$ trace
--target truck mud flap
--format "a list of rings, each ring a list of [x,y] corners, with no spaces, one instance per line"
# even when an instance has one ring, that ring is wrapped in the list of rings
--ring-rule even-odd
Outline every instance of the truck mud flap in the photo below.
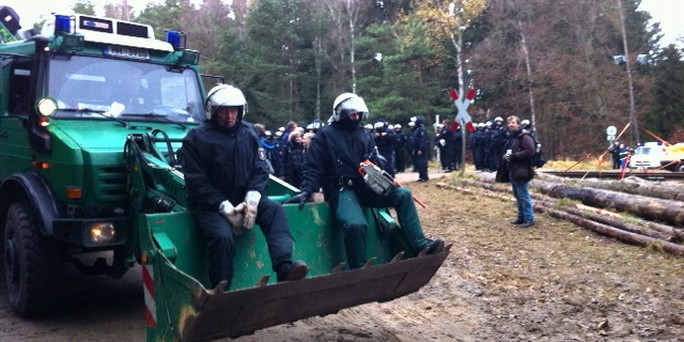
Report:
[[[366,303],[388,301],[415,292],[429,282],[449,254],[449,247],[442,252],[432,255],[420,255],[414,258],[395,260],[389,263],[346,271],[334,271],[330,274],[247,289],[226,292],[215,289],[206,290],[202,287],[193,289],[192,309],[184,312],[178,321],[179,341],[203,341],[226,337],[235,337],[253,333],[257,330],[314,316],[319,316],[336,313],[341,309]]]

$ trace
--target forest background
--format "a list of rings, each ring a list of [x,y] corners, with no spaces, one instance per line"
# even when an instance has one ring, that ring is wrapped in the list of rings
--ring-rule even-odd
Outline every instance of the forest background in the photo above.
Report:
[[[105,6],[106,16],[150,24],[161,39],[165,29],[185,31],[187,48],[200,50],[202,73],[220,76],[245,91],[249,104],[249,121],[265,123],[272,130],[292,120],[305,125],[316,119],[327,121],[333,99],[342,92],[355,92],[366,99],[371,114],[367,121],[384,120],[405,125],[413,115],[424,115],[427,124],[434,124],[437,119],[452,119],[457,111],[447,91],[453,87],[461,94],[471,87],[478,91],[468,111],[475,123],[513,114],[532,120],[547,155],[552,158],[582,158],[589,154],[600,153],[608,147],[606,128],[611,125],[625,131],[619,140],[629,146],[661,138],[672,143],[684,141],[684,51],[676,45],[660,46],[661,32],[658,24],[649,25],[650,13],[637,10],[641,0],[451,0],[233,0],[229,4],[219,0],[167,0],[160,4],[149,3],[144,10],[136,12],[125,1]],[[94,7],[89,0],[80,0],[72,8],[76,13],[95,14]],[[618,65],[617,55],[627,56]]]

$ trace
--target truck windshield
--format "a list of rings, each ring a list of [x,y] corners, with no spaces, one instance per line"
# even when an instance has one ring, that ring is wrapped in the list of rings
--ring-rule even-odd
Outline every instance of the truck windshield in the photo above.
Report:
[[[58,109],[53,118],[104,118],[102,114],[128,121],[170,121],[182,123],[200,123],[204,116],[203,103],[196,73],[193,69],[173,70],[164,65],[125,60],[120,60],[86,56],[72,56],[68,58],[56,56],[50,60],[47,94],[58,102]]]

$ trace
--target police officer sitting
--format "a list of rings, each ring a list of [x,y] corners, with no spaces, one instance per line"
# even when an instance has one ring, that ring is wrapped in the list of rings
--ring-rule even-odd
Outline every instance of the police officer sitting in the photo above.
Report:
[[[428,254],[441,252],[444,248],[444,241],[440,239],[430,240],[424,236],[410,189],[402,187],[391,187],[387,194],[377,194],[366,184],[358,171],[360,163],[368,159],[378,164],[374,139],[359,125],[362,118],[369,113],[363,98],[351,93],[343,93],[337,97],[333,104],[333,113],[329,124],[322,128],[313,138],[305,158],[302,175],[301,193],[287,202],[300,204],[300,208],[310,199],[313,192],[322,187],[325,199],[331,206],[337,227],[343,231],[348,264],[349,268],[353,269],[362,267],[366,261],[365,233],[368,226],[362,211],[362,206],[380,208],[392,207],[396,210],[401,229],[416,254],[425,248]]]
[[[233,271],[232,260],[236,252],[234,236],[252,228],[256,223],[260,226],[268,244],[272,267],[280,281],[304,279],[308,269],[302,261],[293,261],[291,257],[293,240],[282,205],[262,195],[269,179],[269,170],[264,154],[259,152],[259,141],[256,130],[252,124],[243,120],[247,109],[245,97],[239,89],[229,85],[220,84],[210,90],[206,98],[207,120],[199,126],[190,130],[184,139],[182,148],[183,172],[185,177],[189,206],[193,213],[198,227],[206,238],[209,257],[209,277],[213,287],[223,280],[227,281],[226,289],[230,288]]]

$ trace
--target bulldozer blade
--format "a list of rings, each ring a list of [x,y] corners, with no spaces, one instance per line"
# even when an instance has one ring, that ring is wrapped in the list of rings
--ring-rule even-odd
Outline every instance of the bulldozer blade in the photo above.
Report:
[[[278,283],[265,286],[226,292],[222,291],[194,291],[194,310],[179,322],[180,341],[203,341],[226,337],[236,337],[252,333],[261,329],[310,317],[337,313],[341,309],[371,302],[385,302],[415,292],[429,282],[449,254],[449,249],[445,249],[442,253],[427,255],[374,266],[307,278],[296,281]]]

